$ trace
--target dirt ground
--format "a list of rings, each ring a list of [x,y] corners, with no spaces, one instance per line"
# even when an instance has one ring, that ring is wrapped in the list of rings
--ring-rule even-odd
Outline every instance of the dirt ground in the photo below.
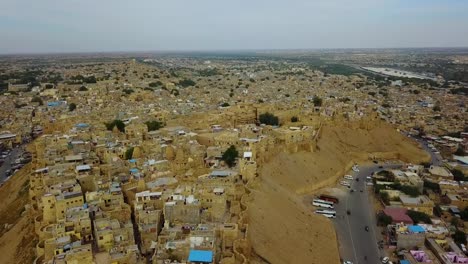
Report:
[[[281,153],[262,166],[259,171],[259,175],[252,194],[252,201],[248,208],[249,230],[249,238],[253,247],[255,262],[284,263],[335,263],[340,262],[335,232],[332,224],[327,218],[313,214],[304,202],[304,197],[320,188],[334,185],[337,179],[355,162],[363,162],[375,153],[383,157],[391,157],[408,162],[418,163],[427,160],[430,156],[413,143],[386,124],[378,122],[369,129],[332,124],[324,127],[318,143],[318,151],[310,153],[301,152],[292,154]]]
[[[29,166],[26,166],[6,182],[0,189],[0,216],[0,264],[25,263],[32,263],[35,257],[34,248],[37,241],[35,240],[34,227],[30,220],[29,213],[25,208],[29,200],[28,195],[28,176]]]

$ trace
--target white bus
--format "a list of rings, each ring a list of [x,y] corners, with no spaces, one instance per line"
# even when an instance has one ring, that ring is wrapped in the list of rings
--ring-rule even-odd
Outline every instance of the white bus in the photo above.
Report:
[[[319,209],[315,211],[315,213],[325,215],[329,215],[333,217],[336,217],[336,211],[332,210]]]
[[[332,214],[322,214],[326,217],[329,218],[336,218],[336,215]]]
[[[313,199],[313,202],[318,202],[327,204],[334,205],[334,202],[321,199]]]
[[[331,209],[333,208],[333,204],[330,204],[328,201],[327,203],[314,200],[313,203],[314,206],[316,206],[324,208],[331,208]]]

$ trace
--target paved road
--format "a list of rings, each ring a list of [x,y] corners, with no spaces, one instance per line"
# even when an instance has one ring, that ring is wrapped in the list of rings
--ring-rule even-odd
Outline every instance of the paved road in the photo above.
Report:
[[[380,258],[384,254],[379,250],[377,242],[381,239],[380,230],[376,225],[375,213],[372,204],[371,195],[372,189],[367,190],[365,178],[373,172],[379,170],[378,165],[367,167],[360,167],[359,173],[351,173],[355,178],[359,178],[359,181],[353,180],[351,189],[356,190],[352,194],[348,188],[345,194],[340,198],[340,203],[336,205],[337,217],[335,221],[335,226],[340,243],[340,254],[342,259],[353,261],[354,264],[365,263],[375,264],[380,262]],[[383,165],[383,169],[400,167],[400,165],[388,164],[390,165]],[[365,231],[365,226],[369,226],[369,231]],[[350,210],[351,214],[347,215],[347,210]]]
[[[6,179],[5,174],[7,170],[11,170],[11,163],[12,163],[18,158],[21,153],[21,147],[17,147],[12,150],[0,168],[0,183],[4,182]]]
[[[416,141],[421,145],[424,150],[430,154],[431,158],[431,164],[437,166],[442,166],[443,164],[443,159],[441,155],[439,154],[434,153],[428,146],[428,143],[425,141],[421,139],[412,138]]]
[[[431,158],[431,164],[437,166],[442,166],[444,162],[442,156],[439,154],[434,153],[434,151],[430,148],[428,146],[429,143],[423,139],[410,136],[409,137],[410,138],[415,141],[418,142],[423,149],[424,150],[430,154]],[[408,137],[407,133],[402,133],[403,135]]]

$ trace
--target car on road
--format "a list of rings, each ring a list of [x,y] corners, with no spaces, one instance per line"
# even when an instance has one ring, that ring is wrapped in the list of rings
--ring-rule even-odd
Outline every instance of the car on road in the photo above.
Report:
[[[384,167],[381,165],[379,165],[378,168],[381,169]]]
[[[340,184],[344,186],[350,187],[351,186],[349,182],[345,181],[341,181]]]
[[[389,258],[387,257],[383,257],[381,260],[382,263],[384,264],[388,264],[389,262]]]
[[[353,264],[353,262],[349,261],[343,261],[343,264]]]
[[[369,227],[367,226],[365,226],[365,230],[368,231],[369,231]]]

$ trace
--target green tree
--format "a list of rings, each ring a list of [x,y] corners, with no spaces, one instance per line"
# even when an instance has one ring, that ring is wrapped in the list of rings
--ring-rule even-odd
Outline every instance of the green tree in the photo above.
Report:
[[[158,130],[164,126],[164,124],[163,123],[156,120],[152,121],[148,121],[144,123],[147,125],[148,131],[154,131]]]
[[[402,185],[400,189],[400,191],[407,195],[411,196],[412,197],[416,197],[420,195],[421,195],[417,187],[412,186]]]
[[[380,197],[384,203],[384,204],[389,205],[390,203],[390,197],[388,193],[386,192],[380,192]]]
[[[294,122],[298,122],[298,118],[296,116],[292,116],[294,117],[291,117],[291,122],[296,123]]]
[[[260,123],[268,125],[277,126],[279,125],[279,118],[276,116],[268,112],[262,114],[260,114],[259,119]]]
[[[461,170],[455,169],[451,169],[453,170],[450,170],[454,177],[454,180],[457,181],[466,181],[467,179],[467,178]]]
[[[71,112],[75,110],[76,108],[76,104],[74,103],[70,103],[69,106],[69,111]]]
[[[436,183],[426,180],[424,180],[424,186],[423,184],[424,188],[425,188],[429,189],[437,193],[440,193],[440,187],[438,183]]]
[[[313,102],[314,106],[318,107],[322,106],[322,102],[323,102],[322,98],[318,97],[319,96],[314,96],[313,98]]]
[[[465,207],[464,210],[461,211],[460,214],[462,220],[464,221],[468,221],[468,207]]]
[[[43,105],[43,100],[38,96],[34,96],[31,100],[31,102],[35,102],[40,104],[38,105]]]
[[[387,215],[383,213],[379,213],[377,216],[377,222],[379,226],[383,226],[385,227],[391,224],[393,220],[392,217]]]
[[[221,107],[226,107],[230,106],[229,103],[225,102],[221,104]]]
[[[79,91],[88,91],[88,90],[85,86],[81,86],[79,89]]]
[[[441,217],[443,212],[442,211],[441,207],[439,206],[441,205],[436,205],[433,209],[434,216],[435,214],[437,217]]]
[[[132,93],[135,91],[133,89],[125,88],[127,89],[123,89],[123,92],[127,94],[127,95]]]
[[[237,150],[234,145],[232,145],[223,153],[222,158],[222,160],[230,167],[234,166],[236,158],[237,158],[239,154]]]
[[[149,87],[154,87],[152,88],[156,87],[161,86],[164,84],[160,81],[155,81],[157,82],[151,82],[147,85],[149,85]]]
[[[454,154],[454,155],[461,156],[465,156],[466,154],[466,153],[462,146],[459,146]]]
[[[441,107],[439,105],[435,105],[433,108],[433,111],[440,112],[441,111]]]
[[[466,234],[462,231],[457,229],[453,235],[452,237],[454,241],[458,244],[466,244]]]
[[[411,210],[409,210],[408,209],[407,214],[416,224],[422,222],[427,224],[431,224],[431,221],[430,216],[422,212],[415,211]]]
[[[183,79],[183,80],[179,82],[179,86],[180,85],[185,88],[190,86],[194,86],[196,84],[193,80],[189,79]]]
[[[127,149],[125,153],[125,159],[128,160],[132,159],[134,150],[134,147],[131,147]]]
[[[116,126],[119,131],[124,133],[125,131],[125,124],[120,120],[113,120],[113,121],[109,123],[105,123],[107,130],[111,131],[115,128]]]

